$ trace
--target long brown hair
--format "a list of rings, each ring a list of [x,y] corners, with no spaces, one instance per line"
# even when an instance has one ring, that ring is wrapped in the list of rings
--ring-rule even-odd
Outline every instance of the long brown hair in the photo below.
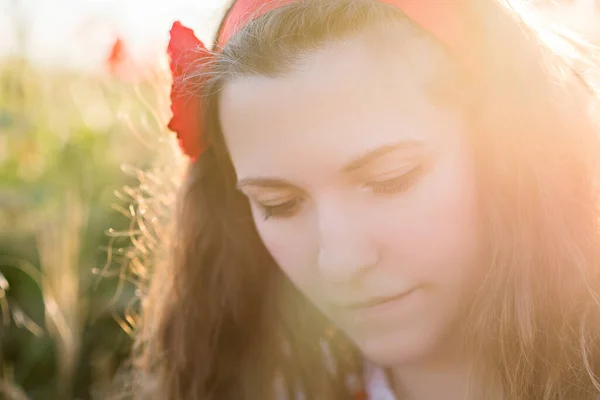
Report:
[[[489,245],[489,269],[471,312],[464,335],[466,348],[479,356],[476,378],[485,399],[592,399],[600,390],[596,376],[600,327],[600,284],[597,195],[597,161],[600,154],[597,132],[588,108],[596,98],[571,62],[557,53],[520,11],[499,0],[466,0],[474,18],[473,46],[478,58],[477,76],[468,77],[446,53],[438,49],[440,75],[434,86],[451,79],[456,99],[470,116],[479,187]],[[144,301],[144,316],[138,339],[143,352],[139,366],[153,384],[151,391],[138,397],[166,400],[255,399],[294,398],[299,391],[307,398],[351,399],[348,379],[360,376],[361,362],[354,348],[293,288],[265,249],[255,231],[247,201],[235,188],[235,175],[221,132],[218,117],[219,89],[232,77],[252,75],[276,75],[290,70],[302,55],[340,39],[393,27],[402,30],[407,42],[427,34],[414,25],[398,9],[372,0],[306,0],[278,8],[248,23],[218,54],[208,85],[196,89],[205,99],[205,128],[208,150],[194,163],[190,164],[178,196],[169,241],[169,258],[155,272],[151,287]],[[462,105],[464,91],[468,92],[470,101]],[[201,72],[189,76],[191,84]]]

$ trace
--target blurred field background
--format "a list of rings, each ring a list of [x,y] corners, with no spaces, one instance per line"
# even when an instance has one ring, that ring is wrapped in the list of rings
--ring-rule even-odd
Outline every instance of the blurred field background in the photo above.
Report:
[[[93,2],[66,0],[48,3],[0,0],[0,22],[5,47],[0,57],[0,399],[87,399],[109,381],[131,347],[131,328],[151,263],[146,258],[151,255],[159,232],[141,222],[144,215],[160,218],[170,201],[168,188],[181,161],[172,136],[163,128],[170,115],[168,99],[169,79],[164,51],[171,22],[176,18],[191,26],[208,41],[225,2],[208,4],[189,2]],[[12,39],[7,46],[6,34]]]
[[[166,218],[180,167],[185,163],[164,126],[170,115],[168,99],[169,80],[164,53],[170,23],[177,18],[195,29],[201,38],[209,42],[227,1],[223,0],[157,1],[67,0],[0,0],[0,399],[88,399],[112,379],[113,375],[130,351],[137,306],[152,267],[151,258],[160,242],[160,223],[144,223],[150,218]],[[588,0],[579,0],[543,5],[550,16],[599,39],[600,7]]]

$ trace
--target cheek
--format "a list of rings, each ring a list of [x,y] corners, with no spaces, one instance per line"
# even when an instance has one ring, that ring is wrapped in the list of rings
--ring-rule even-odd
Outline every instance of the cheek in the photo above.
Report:
[[[380,240],[385,243],[385,249],[397,260],[396,264],[413,278],[436,282],[441,286],[461,284],[478,264],[481,251],[480,221],[473,169],[466,158],[449,158],[439,161],[413,192],[406,196],[401,207],[390,205],[382,212],[385,219]]]
[[[255,215],[254,219],[258,233],[263,243],[273,258],[287,276],[301,289],[305,289],[313,285],[317,280],[317,267],[318,250],[312,237],[307,234],[309,227],[305,226],[308,221],[304,218],[295,218],[278,220],[274,219],[266,221],[259,215]]]

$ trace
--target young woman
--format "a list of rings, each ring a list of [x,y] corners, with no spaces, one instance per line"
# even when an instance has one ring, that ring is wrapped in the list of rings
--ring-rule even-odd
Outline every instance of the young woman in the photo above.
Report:
[[[174,75],[172,128],[191,159],[173,220],[169,260],[157,270],[146,301],[139,340],[144,350],[141,367],[149,380],[141,382],[139,398],[169,400],[247,399],[498,400],[590,400],[599,397],[600,327],[600,246],[597,222],[599,144],[592,111],[596,98],[574,66],[586,58],[565,58],[569,43],[536,28],[523,9],[501,0],[238,0],[227,13],[212,51],[205,49],[183,25],[174,24],[170,49]]]

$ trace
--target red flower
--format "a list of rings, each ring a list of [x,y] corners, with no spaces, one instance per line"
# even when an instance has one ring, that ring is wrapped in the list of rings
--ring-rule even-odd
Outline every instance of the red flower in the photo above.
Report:
[[[111,71],[114,71],[122,64],[126,57],[126,53],[124,44],[121,38],[117,38],[114,43],[108,56],[107,61],[108,66]]]
[[[194,160],[204,151],[205,145],[202,136],[201,106],[202,108],[201,94],[195,93],[184,83],[186,75],[193,72],[192,67],[198,69],[206,68],[214,56],[195,35],[193,31],[177,21],[173,25],[170,32],[170,39],[167,51],[170,58],[170,67],[173,79],[171,91],[171,103],[172,117],[167,127],[177,134],[180,146],[183,152]],[[194,90],[206,80],[205,74],[199,74],[200,78],[194,81]]]

